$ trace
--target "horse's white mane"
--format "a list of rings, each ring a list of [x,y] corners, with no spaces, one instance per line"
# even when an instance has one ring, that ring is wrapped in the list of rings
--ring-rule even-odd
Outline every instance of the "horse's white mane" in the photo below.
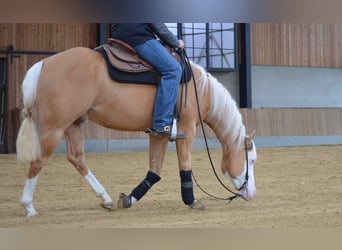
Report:
[[[242,122],[242,118],[235,101],[231,96],[227,89],[214,77],[209,73],[206,72],[200,65],[192,64],[193,67],[201,71],[201,77],[195,80],[203,82],[201,86],[203,92],[203,88],[209,90],[211,94],[211,99],[210,109],[207,116],[205,120],[218,137],[221,142],[223,141],[229,145],[227,146],[233,146],[234,143],[236,151],[243,142],[246,134],[245,127]]]

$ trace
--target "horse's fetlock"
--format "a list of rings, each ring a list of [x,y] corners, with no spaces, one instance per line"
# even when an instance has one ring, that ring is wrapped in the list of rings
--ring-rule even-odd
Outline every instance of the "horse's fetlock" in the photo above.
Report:
[[[32,200],[26,199],[22,199],[21,201],[21,205],[25,207],[30,207],[28,206],[32,205]]]
[[[24,107],[21,112],[21,116],[23,119],[26,118],[31,118],[32,116],[32,110],[30,109],[26,109],[28,108]]]

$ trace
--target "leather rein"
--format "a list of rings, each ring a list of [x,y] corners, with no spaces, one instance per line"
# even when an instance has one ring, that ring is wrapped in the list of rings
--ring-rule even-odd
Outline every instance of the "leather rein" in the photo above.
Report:
[[[245,178],[244,182],[240,188],[236,188],[237,192],[233,191],[222,182],[218,175],[212,160],[208,144],[200,109],[198,94],[195,77],[190,65],[190,61],[186,53],[185,49],[183,49],[179,52],[181,59],[181,64],[182,68],[186,66],[183,64],[188,64],[193,79],[197,108],[198,113],[202,132],[208,156],[211,166],[213,172],[216,178],[223,188],[224,188],[228,191],[233,195],[229,197],[220,197],[213,195],[206,191],[199,184],[194,175],[192,170],[192,176],[196,184],[200,190],[209,196],[216,199],[223,200],[228,200],[230,204],[230,202],[237,198],[243,197],[241,196],[243,195],[238,192],[245,189],[248,182],[249,177],[248,162],[248,151],[249,149],[247,145],[247,137],[245,137],[244,145],[245,147],[246,169]],[[183,91],[181,91],[181,104],[178,118],[181,116],[181,112],[183,100]],[[185,109],[187,102],[187,83],[186,86],[186,90],[184,104]]]

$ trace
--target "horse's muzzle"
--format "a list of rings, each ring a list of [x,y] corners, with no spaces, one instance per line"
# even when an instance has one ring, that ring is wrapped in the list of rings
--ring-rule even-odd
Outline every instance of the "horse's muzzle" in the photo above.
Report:
[[[251,200],[255,195],[256,193],[256,189],[254,183],[248,182],[246,188],[238,192],[241,196],[241,198],[242,198],[247,201]]]
[[[253,193],[249,192],[247,190],[242,194],[241,198],[242,198],[246,201],[250,201],[255,195],[256,192],[254,191]]]

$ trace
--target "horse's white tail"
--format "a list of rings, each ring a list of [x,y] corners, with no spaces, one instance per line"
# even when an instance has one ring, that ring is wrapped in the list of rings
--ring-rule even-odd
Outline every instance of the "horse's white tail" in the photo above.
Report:
[[[32,118],[32,110],[35,102],[38,83],[39,78],[43,64],[43,62],[41,61],[33,65],[27,72],[22,84],[22,88],[23,100],[24,107],[22,111],[22,115],[23,119],[18,135],[16,143],[17,157],[18,161],[25,163],[29,163],[36,160],[40,157],[41,153],[41,148],[39,138],[35,124]]]

